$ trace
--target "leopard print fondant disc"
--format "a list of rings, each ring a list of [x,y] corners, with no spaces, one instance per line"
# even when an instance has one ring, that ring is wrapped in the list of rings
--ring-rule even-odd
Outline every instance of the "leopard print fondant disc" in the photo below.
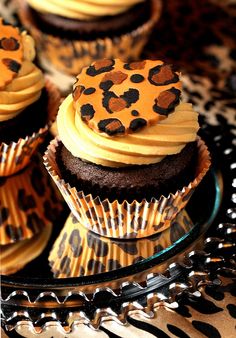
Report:
[[[96,132],[100,133],[102,132],[109,136],[120,135],[136,132],[146,126],[155,124],[164,119],[173,112],[175,107],[179,102],[181,91],[181,83],[179,79],[179,74],[173,70],[171,65],[166,64],[161,61],[157,61],[147,60],[138,62],[124,63],[120,60],[105,59],[95,62],[87,68],[84,68],[78,77],[73,92],[73,96],[76,112],[87,125]]]
[[[21,39],[21,34],[18,28],[11,25],[4,21],[4,19],[0,18],[0,75],[1,73],[0,80],[0,89],[4,89],[7,84],[11,82],[13,78],[17,75],[21,67],[23,59],[23,47]]]

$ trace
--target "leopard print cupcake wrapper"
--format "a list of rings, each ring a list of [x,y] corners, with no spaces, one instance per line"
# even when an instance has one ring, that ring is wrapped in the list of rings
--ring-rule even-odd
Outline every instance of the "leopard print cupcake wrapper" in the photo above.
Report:
[[[0,246],[1,255],[1,259],[0,274],[7,275],[15,273],[23,268],[27,264],[40,255],[46,246],[50,237],[52,230],[52,224],[50,224],[41,231],[41,232],[30,239],[23,240],[16,243]]]
[[[31,238],[36,234],[41,232],[45,227],[51,227],[56,218],[62,210],[62,199],[57,189],[53,186],[51,181],[44,168],[37,157],[33,159],[32,164],[19,173],[9,177],[0,177],[0,245],[3,246],[22,241],[23,240]]]
[[[60,101],[60,94],[57,88],[48,80],[46,80],[45,86],[48,93],[48,122],[45,127],[41,128],[36,132],[32,135],[24,138],[20,138],[17,142],[11,142],[10,144],[2,143],[0,145],[0,176],[9,176],[14,174],[26,167],[39,145],[44,141],[46,135],[51,124],[55,119],[59,107]]]
[[[119,58],[125,61],[128,60],[137,60],[148,40],[149,36],[161,13],[161,0],[152,0],[152,13],[150,19],[146,23],[129,33],[124,34],[114,38],[107,37],[102,39],[97,39],[92,41],[74,40],[61,39],[60,37],[50,35],[40,31],[34,23],[27,10],[23,1],[20,2],[19,13],[21,21],[37,42],[37,53],[42,66],[43,68],[44,58],[61,71],[67,74],[77,75],[83,67],[90,65],[93,61],[105,58],[112,59]]]
[[[60,190],[65,200],[78,221],[90,230],[103,236],[114,238],[140,238],[149,236],[166,229],[170,226],[171,222],[176,216],[186,205],[195,189],[207,172],[210,166],[210,155],[204,142],[198,137],[198,162],[196,168],[196,178],[186,186],[174,193],[170,193],[167,197],[161,196],[159,200],[152,198],[151,201],[143,200],[140,203],[135,200],[131,203],[124,201],[120,203],[116,200],[111,203],[108,199],[102,200],[98,197],[94,197],[90,194],[86,196],[83,191],[77,191],[75,187],[70,187],[70,185],[64,181],[60,174],[60,170],[57,165],[55,156],[58,145],[59,139],[55,138],[50,144],[44,158],[44,164]]]
[[[168,247],[185,234],[192,228],[192,223],[186,211],[183,210],[172,223],[170,228],[160,234],[145,239],[131,240],[115,240],[100,236],[90,231],[80,224],[72,213],[68,218],[59,236],[55,242],[49,256],[49,261],[54,277],[59,278],[85,276],[106,272],[128,266],[134,264],[155,254]]]

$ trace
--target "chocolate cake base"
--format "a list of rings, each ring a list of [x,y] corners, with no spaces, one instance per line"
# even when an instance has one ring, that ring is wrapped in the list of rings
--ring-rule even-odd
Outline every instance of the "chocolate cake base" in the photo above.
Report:
[[[158,199],[161,195],[168,196],[171,192],[173,193],[187,185],[194,179],[198,154],[197,143],[193,142],[186,145],[184,149],[179,154],[167,156],[160,162],[156,164],[137,166],[132,166],[120,168],[110,168],[83,161],[73,156],[61,142],[57,148],[56,159],[64,180],[79,191],[83,190],[85,194],[92,194],[93,197],[99,196],[102,200],[107,198],[112,201],[117,199],[120,202],[126,200],[131,203],[134,200],[140,201],[143,199],[151,200],[153,197]]]
[[[40,98],[35,102],[22,111],[19,115],[11,119],[6,121],[0,122],[0,143],[4,142],[8,144],[13,141],[16,142],[21,138],[25,138],[27,135],[29,136],[36,132],[41,128],[42,128],[46,125],[48,116],[47,108],[48,100],[48,95],[46,89],[43,89]]]
[[[113,16],[105,16],[92,21],[87,21],[77,20],[60,16],[55,14],[45,13],[41,13],[35,10],[31,6],[26,6],[26,9],[37,27],[43,32],[63,38],[79,40],[93,40],[97,38],[103,38],[107,36],[111,37],[120,35],[133,30],[144,23],[149,20],[151,12],[151,4],[150,0],[148,0],[143,3],[136,5],[126,12]]]

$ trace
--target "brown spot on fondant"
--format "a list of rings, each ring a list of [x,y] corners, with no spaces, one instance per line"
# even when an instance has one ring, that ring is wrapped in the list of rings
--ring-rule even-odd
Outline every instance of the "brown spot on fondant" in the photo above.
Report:
[[[145,68],[146,62],[147,61],[139,61],[137,62],[132,62],[128,64],[125,64],[124,67],[125,69],[132,70],[140,70]]]
[[[155,103],[153,107],[153,110],[157,113],[161,115],[169,115],[167,114],[174,110],[175,106],[179,103],[180,94],[181,94],[179,90],[174,88],[171,88],[171,89],[161,92],[159,96],[155,99]]]
[[[19,44],[19,43],[15,38],[11,37],[9,38],[2,38],[0,41],[0,48],[1,48],[7,51],[14,51],[18,49],[20,45]]]
[[[20,69],[21,65],[16,61],[12,59],[8,58],[4,58],[3,60],[2,58],[2,63],[11,71],[15,73],[18,73]]]
[[[111,81],[112,81],[113,84],[121,84],[128,76],[128,75],[120,71],[115,71],[105,74],[102,80],[102,82]]]
[[[102,120],[98,123],[98,127],[100,131],[106,132],[108,135],[112,135],[123,134],[125,130],[125,129],[120,120],[114,118],[110,118],[108,119]]]
[[[77,85],[74,89],[72,93],[72,94],[74,101],[77,101],[81,95],[85,88],[85,87],[81,85]]]
[[[88,75],[94,77],[104,72],[107,72],[112,70],[114,65],[115,61],[111,59],[102,59],[104,60],[99,60],[97,61],[89,67],[87,68],[86,73]]]
[[[170,104],[174,101],[176,96],[175,96],[173,92],[172,94],[170,91],[162,91],[157,100],[159,106],[163,108],[168,108]]]
[[[98,70],[102,68],[109,67],[113,64],[113,61],[108,59],[103,59],[105,60],[99,60],[94,63],[94,66],[95,70]]]
[[[112,97],[109,101],[108,105],[110,110],[113,112],[118,112],[124,109],[125,107],[126,109],[126,101],[124,99],[120,98],[114,98]]]
[[[179,80],[178,76],[172,69],[170,65],[164,64],[150,69],[148,78],[151,83],[158,86],[170,84],[168,83],[174,83],[178,81]]]

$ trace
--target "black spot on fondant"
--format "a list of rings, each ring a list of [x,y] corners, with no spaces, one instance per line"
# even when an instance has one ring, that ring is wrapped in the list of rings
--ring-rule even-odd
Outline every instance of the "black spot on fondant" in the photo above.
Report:
[[[132,110],[131,113],[132,116],[139,116],[139,112],[136,110]]]
[[[112,60],[106,60],[100,61],[100,65],[101,64],[96,70],[96,62],[95,64],[90,66],[86,71],[86,74],[91,76],[93,77],[105,72],[111,71],[114,67],[113,66],[115,62],[115,61],[111,59]],[[102,63],[103,61],[103,65]],[[98,65],[98,62],[97,63]]]
[[[144,76],[143,76],[140,74],[133,74],[130,78],[131,82],[136,83],[140,83],[140,82],[144,81]]]
[[[132,106],[130,105],[138,101],[139,97],[139,91],[136,89],[130,88],[128,91],[124,92],[124,94],[119,97],[123,98],[127,103],[127,107],[128,107]]]
[[[113,86],[113,82],[110,80],[106,80],[108,81],[101,82],[99,86],[100,88],[101,89],[105,91],[107,91]]]
[[[149,72],[148,79],[150,83],[156,86],[160,86],[167,85],[171,83],[175,83],[179,81],[179,79],[178,75],[174,72],[172,71],[171,66],[164,64],[163,65],[159,65],[150,69]],[[161,73],[165,67],[168,67],[169,71],[169,72],[168,76],[164,75],[163,76],[160,80],[155,80],[155,76]]]
[[[81,245],[81,237],[78,229],[74,229],[71,234],[69,238],[69,243],[74,257],[79,257],[81,254],[83,250],[82,246]]]
[[[85,104],[81,106],[81,117],[83,121],[88,121],[94,117],[95,111],[92,105],[90,104]]]
[[[83,92],[84,95],[88,95],[92,94],[97,90],[93,87],[92,87],[85,89]]]
[[[133,131],[135,131],[142,128],[147,125],[147,121],[145,119],[141,118],[135,118],[137,119],[133,119],[130,123],[129,128],[130,129]]]
[[[2,24],[6,26],[11,26],[12,24],[7,21],[8,20],[2,19]]]
[[[121,123],[119,119],[113,118],[109,118],[107,119],[101,120],[98,124],[98,126],[99,130],[100,130],[107,133],[107,134],[112,136],[113,135],[122,134],[125,132],[125,128],[122,123]]]
[[[102,104],[105,109],[111,114],[114,112],[109,108],[109,102],[111,98],[118,98],[114,92],[110,91],[105,91],[103,94]]]
[[[155,103],[153,106],[153,111],[161,115],[169,116],[168,115],[169,113],[174,110],[175,106],[179,103],[181,92],[181,91],[173,87],[172,88],[165,91],[166,92],[168,92],[174,94],[174,98],[169,104],[166,108],[162,107],[158,102],[159,97],[156,100],[155,98]],[[162,95],[163,93],[162,91],[159,96]]]
[[[3,60],[2,58],[2,63],[13,72],[18,73],[21,67],[20,63],[19,63],[16,61],[12,59],[8,58],[4,58]]]

